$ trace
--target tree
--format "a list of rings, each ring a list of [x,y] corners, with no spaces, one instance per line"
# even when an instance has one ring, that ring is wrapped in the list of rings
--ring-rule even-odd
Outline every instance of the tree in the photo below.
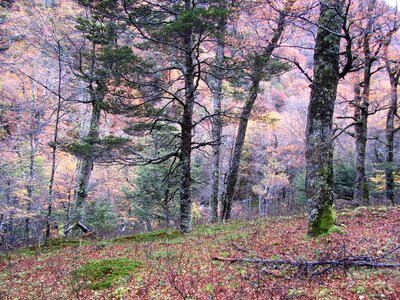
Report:
[[[295,1],[291,0],[285,1],[285,7],[279,14],[272,38],[268,44],[260,54],[256,52],[252,54],[252,60],[250,74],[250,85],[245,103],[240,114],[240,119],[236,137],[232,156],[230,162],[230,167],[227,175],[226,184],[221,206],[221,220],[228,220],[231,216],[232,204],[236,186],[245,138],[248,124],[254,104],[257,98],[260,88],[260,82],[265,79],[274,74],[282,72],[287,66],[273,59],[272,55],[274,51],[278,46],[286,25],[287,15]]]
[[[216,37],[215,61],[212,75],[214,78],[209,82],[212,89],[213,111],[214,116],[212,120],[212,141],[214,142],[212,146],[213,150],[211,160],[212,169],[211,182],[211,187],[212,191],[209,206],[209,220],[212,224],[218,220],[218,207],[220,192],[220,161],[223,125],[221,104],[223,96],[222,86],[225,73],[224,67],[225,55],[225,39],[227,23],[227,15],[223,15],[219,20],[218,31]],[[218,7],[224,11],[226,8],[225,0],[218,1]]]
[[[72,63],[72,70],[77,78],[85,85],[85,98],[79,102],[91,105],[91,112],[88,131],[79,141],[64,142],[63,149],[73,154],[79,158],[77,169],[77,184],[74,197],[74,205],[72,217],[69,221],[70,225],[66,230],[66,234],[77,226],[85,232],[92,230],[83,224],[84,209],[88,195],[88,187],[91,175],[95,162],[108,162],[112,160],[117,148],[121,147],[126,144],[127,139],[113,136],[101,137],[100,124],[100,118],[103,111],[112,110],[107,97],[112,98],[110,86],[115,87],[114,80],[119,82],[118,78],[121,69],[126,70],[127,65],[134,66],[137,57],[128,46],[118,47],[118,36],[121,32],[120,25],[112,19],[95,13],[89,8],[86,17],[78,17],[76,26],[83,36],[81,44],[70,42],[75,51],[74,55],[75,59]],[[87,1],[81,1],[83,6],[88,6]],[[136,69],[132,67],[132,73]]]
[[[51,160],[51,171],[49,180],[48,195],[48,202],[47,209],[46,224],[45,245],[48,245],[51,229],[51,222],[53,206],[54,196],[54,183],[56,170],[57,154],[59,139],[59,132],[61,112],[62,100],[62,76],[63,72],[62,57],[62,50],[60,41],[58,39],[57,44],[58,73],[58,81],[57,90],[58,96],[56,109],[54,131],[53,140],[51,144],[52,149]]]
[[[314,75],[307,118],[306,141],[306,189],[308,209],[308,232],[313,235],[327,232],[335,223],[336,219],[333,205],[334,201],[333,191],[334,187],[333,176],[333,132],[332,127],[334,107],[339,79],[339,58],[341,34],[343,21],[343,0],[322,0],[320,4],[319,24],[314,53]]]
[[[386,153],[385,158],[386,162],[385,169],[385,187],[386,199],[393,205],[395,205],[395,196],[394,192],[395,188],[394,171],[394,137],[396,132],[400,130],[399,126],[395,127],[395,118],[398,117],[398,88],[400,76],[400,66],[398,61],[391,59],[389,47],[393,40],[394,34],[398,31],[399,27],[397,20],[397,12],[396,12],[393,26],[389,32],[388,32],[384,42],[384,58],[386,70],[390,83],[390,98],[389,107],[386,118]]]
[[[367,143],[370,138],[368,134],[368,123],[370,116],[386,108],[378,105],[372,105],[377,96],[370,92],[373,91],[372,80],[373,76],[380,76],[379,72],[383,67],[378,64],[383,47],[384,40],[382,36],[388,25],[383,20],[388,17],[388,6],[383,3],[372,0],[355,2],[351,20],[348,22],[349,26],[345,27],[348,44],[352,52],[354,66],[350,71],[355,72],[354,81],[354,100],[350,101],[350,105],[354,108],[354,116],[340,116],[339,119],[351,119],[352,123],[347,126],[344,131],[348,134],[355,138],[356,167],[355,180],[355,185],[353,197],[354,202],[358,205],[369,205],[369,188],[366,173]],[[354,127],[354,133],[346,131],[349,127]],[[374,65],[377,65],[374,70]]]
[[[143,163],[160,163],[174,157],[179,158],[180,182],[180,227],[182,232],[188,232],[192,229],[191,210],[192,205],[191,184],[191,170],[192,150],[212,144],[212,141],[197,141],[194,137],[195,129],[213,116],[197,97],[200,89],[200,82],[204,80],[204,71],[206,59],[202,57],[202,46],[217,29],[219,25],[217,21],[228,12],[214,5],[214,1],[192,1],[188,0],[175,2],[165,1],[148,1],[144,4],[125,0],[120,1],[95,1],[93,6],[98,8],[104,14],[112,15],[116,18],[125,22],[130,27],[130,31],[143,41],[141,51],[148,51],[148,56],[154,58],[152,68],[148,75],[151,79],[146,82],[138,83],[139,90],[150,86],[154,89],[150,95],[142,92],[141,96],[143,101],[138,107],[147,107],[150,112],[147,118],[152,120],[149,130],[153,130],[160,126],[172,125],[179,127],[180,133],[171,137],[171,144],[179,140],[177,147],[169,153],[162,156],[149,158],[138,154]],[[196,108],[199,116],[197,120],[195,112]]]
[[[380,49],[379,42],[377,48],[379,50],[374,51],[372,43],[372,39],[373,33],[377,31],[377,19],[379,15],[376,11],[376,0],[369,0],[365,13],[365,17],[367,22],[365,28],[362,28],[362,42],[362,53],[364,57],[363,66],[363,75],[361,84],[357,82],[355,85],[355,98],[353,103],[354,107],[354,134],[356,146],[356,173],[354,194],[353,199],[355,203],[366,205],[369,203],[369,189],[365,170],[366,149],[368,138],[368,118],[370,114],[369,108],[370,102],[371,79],[374,72],[372,69],[373,63],[377,60],[376,58]],[[360,1],[360,5],[364,4]]]

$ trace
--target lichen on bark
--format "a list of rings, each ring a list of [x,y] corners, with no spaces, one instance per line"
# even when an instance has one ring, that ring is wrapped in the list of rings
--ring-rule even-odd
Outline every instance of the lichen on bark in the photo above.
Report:
[[[335,224],[336,219],[334,211],[333,178],[333,133],[332,126],[334,109],[339,78],[339,62],[340,36],[343,20],[341,16],[341,12],[343,8],[343,1],[337,0],[326,0],[320,2],[321,10],[319,20],[319,27],[317,35],[314,56],[314,74],[308,111],[306,135],[306,157],[307,165],[306,188],[308,211],[308,232],[312,235],[316,235],[327,233]]]

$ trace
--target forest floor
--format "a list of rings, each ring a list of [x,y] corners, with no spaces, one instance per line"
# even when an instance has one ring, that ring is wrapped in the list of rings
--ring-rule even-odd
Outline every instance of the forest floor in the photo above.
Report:
[[[54,240],[48,250],[23,249],[0,257],[0,299],[193,299],[400,299],[400,268],[391,269],[358,267],[336,268],[321,274],[309,275],[314,271],[291,266],[269,267],[245,263],[230,263],[211,260],[214,256],[222,258],[261,258],[273,260],[323,260],[360,255],[365,256],[379,256],[400,245],[400,208],[375,207],[341,211],[338,215],[339,230],[329,235],[316,238],[306,237],[306,216],[271,218],[254,221],[235,221],[220,225],[201,225],[188,235],[182,236],[177,232],[159,232],[103,241],[76,241]],[[386,260],[400,261],[400,250],[387,255]]]

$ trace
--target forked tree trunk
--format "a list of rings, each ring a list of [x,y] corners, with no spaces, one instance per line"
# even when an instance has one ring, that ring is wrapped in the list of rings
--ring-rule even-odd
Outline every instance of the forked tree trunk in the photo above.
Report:
[[[339,64],[340,36],[343,20],[341,16],[343,9],[343,0],[321,0],[320,5],[319,28],[317,34],[314,55],[314,76],[308,110],[306,134],[306,189],[308,209],[308,231],[310,235],[320,234],[328,231],[335,223],[334,199],[333,190],[333,137],[332,122],[339,78]]]

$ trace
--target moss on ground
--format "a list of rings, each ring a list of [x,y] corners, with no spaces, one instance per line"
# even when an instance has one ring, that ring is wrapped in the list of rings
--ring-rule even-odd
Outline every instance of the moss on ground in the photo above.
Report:
[[[152,242],[169,240],[176,239],[181,237],[181,233],[180,232],[176,230],[170,231],[165,230],[161,230],[161,231],[150,232],[148,233],[138,234],[121,237],[114,239],[115,242],[130,242],[128,241],[137,242]]]
[[[126,258],[114,258],[112,259],[98,260],[94,260],[82,266],[76,270],[72,274],[74,281],[83,281],[87,282],[90,289],[97,290],[108,288],[120,279],[126,277],[135,271],[139,267],[143,264]]]

